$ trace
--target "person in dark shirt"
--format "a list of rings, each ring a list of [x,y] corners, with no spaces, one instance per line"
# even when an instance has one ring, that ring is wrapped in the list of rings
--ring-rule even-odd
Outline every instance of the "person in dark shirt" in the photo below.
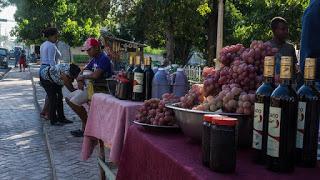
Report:
[[[275,78],[277,83],[279,80],[280,69],[281,59],[282,56],[289,56],[293,58],[293,65],[294,71],[292,72],[293,74],[293,79],[296,79],[296,73],[298,73],[299,67],[298,69],[297,59],[294,46],[291,44],[287,42],[287,41],[289,34],[289,30],[287,21],[284,18],[280,17],[276,17],[271,20],[271,27],[273,34],[273,39],[269,41],[271,44],[273,48],[277,48],[279,50],[278,51],[275,56],[275,62],[276,60],[275,67]]]
[[[320,34],[319,36],[320,28],[320,1],[318,0],[310,0],[310,3],[306,10],[305,10],[302,21],[302,32],[301,41],[300,62],[300,68],[302,72],[304,72],[305,58],[317,58],[317,63],[316,78],[317,84],[319,87],[320,77]]]
[[[85,108],[81,105],[88,102],[88,93],[86,85],[86,80],[95,80],[104,79],[112,76],[112,68],[111,61],[105,53],[101,51],[100,46],[98,40],[92,38],[88,38],[82,47],[82,51],[86,51],[91,59],[84,69],[78,77],[77,79],[78,85],[78,90],[70,94],[66,99],[67,104],[69,105],[80,118],[82,122],[82,128],[78,130],[72,131],[71,130],[71,134],[76,137],[83,137],[83,132],[85,128],[87,119],[87,113]],[[86,73],[89,71],[90,73]]]

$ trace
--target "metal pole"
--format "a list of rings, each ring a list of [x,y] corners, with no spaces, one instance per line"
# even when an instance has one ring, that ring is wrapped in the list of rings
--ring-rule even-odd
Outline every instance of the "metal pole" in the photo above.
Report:
[[[218,17],[217,34],[217,40],[216,57],[216,69],[220,69],[220,62],[218,61],[220,57],[220,52],[222,48],[223,44],[223,35],[224,13],[224,0],[219,0],[218,9]]]

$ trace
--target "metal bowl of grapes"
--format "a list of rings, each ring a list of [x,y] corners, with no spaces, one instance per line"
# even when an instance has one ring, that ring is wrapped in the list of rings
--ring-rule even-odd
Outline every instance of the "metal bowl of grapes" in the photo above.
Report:
[[[195,110],[182,108],[179,107],[179,103],[176,103],[172,104],[167,104],[166,107],[173,110],[177,121],[177,123],[180,127],[183,133],[188,137],[197,142],[201,142],[202,138],[202,130],[203,116],[206,114],[216,114],[237,118],[239,123],[238,124],[236,128],[238,136],[237,138],[239,147],[250,147],[252,143],[252,131],[253,123],[252,125],[253,120],[252,117],[247,115],[235,113],[225,113],[220,110],[214,112],[206,111]]]

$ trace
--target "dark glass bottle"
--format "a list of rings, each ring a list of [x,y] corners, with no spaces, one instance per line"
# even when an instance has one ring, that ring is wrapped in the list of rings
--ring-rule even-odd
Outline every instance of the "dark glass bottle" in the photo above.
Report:
[[[152,69],[151,68],[151,57],[147,58],[145,58],[145,62],[144,65],[145,63],[144,76],[144,90],[145,100],[148,100],[152,98],[152,82],[154,75],[154,73]]]
[[[134,57],[130,56],[129,61],[129,66],[126,73],[127,73],[127,78],[129,81],[128,95],[128,99],[132,99],[133,88],[134,72],[133,74],[134,66]]]
[[[292,70],[293,72],[292,61],[292,57],[284,56],[281,59],[281,66],[280,75],[281,83],[273,92],[270,99],[270,104],[268,126],[267,153],[267,168],[272,171],[281,172],[289,172],[294,171],[295,160],[295,150],[296,128],[297,124],[296,124],[298,104],[297,101],[297,95],[291,86]]]
[[[305,61],[305,68],[304,73],[305,82],[303,86],[298,90],[298,112],[297,125],[296,148],[296,162],[300,165],[306,167],[315,167],[317,160],[318,130],[319,132],[319,115],[320,107],[319,94],[315,87],[315,73],[316,61],[315,59],[307,58]]]
[[[141,70],[141,65],[140,56],[136,56],[136,63],[135,67],[133,71],[134,75],[133,87],[132,100],[135,101],[143,101],[144,99],[143,89],[144,77],[144,73],[142,69]]]
[[[264,62],[264,81],[262,85],[257,89],[256,94],[256,100],[254,108],[255,108],[254,112],[253,135],[253,145],[252,143],[253,151],[253,161],[260,164],[264,164],[266,159],[267,144],[268,130],[268,123],[270,103],[270,97],[275,87],[274,84],[274,70],[275,58],[272,56],[266,56]]]

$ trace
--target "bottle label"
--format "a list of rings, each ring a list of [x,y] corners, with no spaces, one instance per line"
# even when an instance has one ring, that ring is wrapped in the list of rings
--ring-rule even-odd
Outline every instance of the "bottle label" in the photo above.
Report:
[[[281,108],[275,107],[270,107],[269,117],[268,126],[268,131],[267,150],[267,155],[274,157],[279,157],[280,138],[280,134],[281,118]]]
[[[306,58],[305,61],[305,72],[304,70],[305,74],[304,75],[305,79],[314,80],[315,78],[315,69],[316,65],[315,60],[314,58]]]
[[[275,61],[273,56],[266,56],[264,62],[264,77],[274,77],[274,63]]]
[[[305,118],[306,106],[306,102],[299,102],[298,109],[297,127],[296,144],[296,148],[301,148],[299,149],[303,148],[304,129],[305,125]]]
[[[280,77],[282,79],[291,79],[292,73],[292,57],[284,56],[281,59]]]
[[[262,142],[263,124],[264,104],[262,103],[255,103],[254,116],[254,120],[253,137],[253,142],[252,146],[254,149],[258,149],[261,150],[262,148]]]
[[[143,84],[144,74],[142,73],[136,73],[135,71],[134,76],[133,91],[133,92],[138,93],[143,93]]]

